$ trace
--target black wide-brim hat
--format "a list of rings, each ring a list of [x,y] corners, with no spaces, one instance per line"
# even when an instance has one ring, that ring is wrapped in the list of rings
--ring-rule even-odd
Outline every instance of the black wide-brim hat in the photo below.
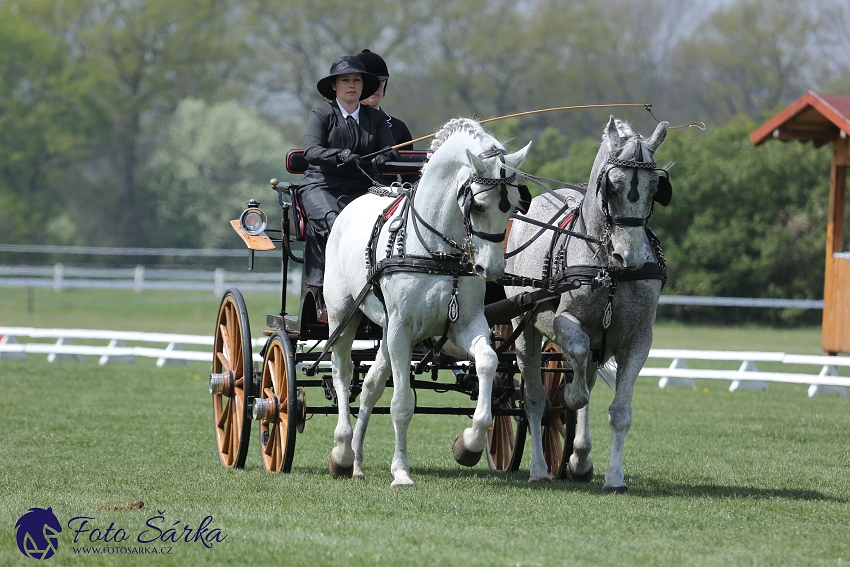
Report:
[[[332,101],[336,98],[336,94],[333,88],[333,82],[335,77],[346,74],[354,73],[358,73],[362,75],[363,83],[363,89],[359,100],[366,99],[376,92],[380,84],[379,79],[374,75],[368,72],[361,61],[355,56],[342,56],[335,60],[330,68],[330,74],[322,79],[317,84],[317,91],[325,98]]]

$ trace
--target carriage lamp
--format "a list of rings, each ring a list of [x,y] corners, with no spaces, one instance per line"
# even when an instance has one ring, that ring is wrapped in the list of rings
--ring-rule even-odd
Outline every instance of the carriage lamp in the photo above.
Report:
[[[266,215],[259,207],[260,203],[253,199],[246,203],[247,209],[240,215],[240,225],[245,232],[250,235],[257,235],[263,232],[267,225],[267,219]]]

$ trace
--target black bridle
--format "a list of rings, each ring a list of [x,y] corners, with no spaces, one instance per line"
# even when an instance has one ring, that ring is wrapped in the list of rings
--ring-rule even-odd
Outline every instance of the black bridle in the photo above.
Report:
[[[655,170],[657,165],[655,161],[648,162],[629,160],[623,160],[609,156],[606,161],[606,166],[602,168],[597,178],[597,190],[600,194],[602,199],[602,207],[609,229],[615,226],[642,227],[646,225],[652,214],[652,207],[647,217],[636,217],[612,216],[609,211],[608,198],[608,188],[611,183],[608,173],[616,167],[621,168],[630,168],[635,170],[629,193],[627,197],[632,203],[638,200],[637,188],[638,180],[637,171],[641,169],[650,171]]]
[[[481,160],[499,156],[499,178],[491,178],[481,177],[474,173],[470,175],[458,190],[458,197],[462,196],[463,202],[462,207],[463,221],[466,232],[466,240],[462,243],[458,243],[430,225],[424,220],[416,209],[414,203],[414,194],[410,199],[410,209],[413,213],[413,225],[420,242],[433,257],[445,258],[447,253],[431,250],[423,239],[418,225],[420,224],[434,234],[440,237],[445,243],[470,257],[472,256],[472,248],[471,237],[474,236],[480,239],[495,243],[504,242],[506,231],[499,233],[490,233],[478,230],[474,227],[471,217],[471,211],[473,207],[480,207],[474,203],[476,196],[499,187],[501,192],[499,207],[502,212],[508,212],[511,207],[508,197],[507,186],[515,186],[516,173],[507,176],[503,156],[507,153],[505,149],[494,148],[478,155]],[[486,186],[475,193],[472,189],[473,184]]]

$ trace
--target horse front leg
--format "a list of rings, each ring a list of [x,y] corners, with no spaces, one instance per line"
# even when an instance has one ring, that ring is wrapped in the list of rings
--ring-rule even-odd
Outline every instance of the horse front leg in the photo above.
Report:
[[[328,462],[328,467],[334,478],[351,478],[353,473],[354,453],[351,446],[352,436],[352,429],[350,421],[350,405],[349,400],[350,388],[354,367],[351,355],[351,349],[355,333],[360,317],[355,315],[344,332],[339,336],[333,348],[332,355],[332,377],[338,405],[338,422],[334,432],[334,439],[335,445],[331,452]],[[335,318],[340,313],[332,313],[330,323],[330,328],[335,328],[336,324]]]
[[[549,473],[543,448],[542,433],[542,419],[546,404],[546,398],[541,376],[541,354],[543,335],[534,325],[528,325],[517,338],[515,347],[518,366],[523,379],[524,389],[522,393],[523,399],[523,404],[530,432],[531,444],[531,457],[529,469],[529,483],[552,482],[553,478]],[[515,325],[520,323],[516,320]]]
[[[634,386],[640,370],[645,362],[649,352],[652,340],[651,328],[649,333],[644,335],[617,354],[618,363],[615,394],[608,411],[609,423],[612,435],[609,464],[606,470],[603,491],[607,493],[625,494],[629,489],[624,481],[624,475],[622,461],[625,439],[630,427],[632,419],[632,401]]]
[[[567,312],[562,312],[555,317],[553,323],[553,340],[569,356],[573,372],[573,381],[565,386],[563,393],[563,401],[568,408],[576,410],[583,408],[589,402],[590,392],[588,385],[587,371],[590,354],[590,339],[574,316]]]
[[[395,433],[395,450],[392,462],[391,469],[394,479],[390,486],[397,487],[411,486],[414,484],[409,475],[409,465],[407,453],[407,437],[408,427],[415,409],[415,400],[413,396],[410,381],[412,350],[412,343],[409,329],[403,324],[397,324],[391,319],[388,324],[385,334],[394,382],[391,404],[391,416]]]
[[[570,456],[567,472],[570,481],[577,482],[588,482],[592,481],[594,471],[592,458],[590,454],[592,447],[590,433],[589,416],[590,402],[582,408],[577,411],[576,433],[573,442],[573,452]],[[586,371],[589,383],[591,393],[596,380],[596,365],[591,362]]]
[[[486,438],[487,430],[493,425],[492,410],[492,395],[493,383],[498,362],[498,357],[490,344],[489,336],[490,332],[482,312],[468,328],[459,333],[455,343],[465,349],[470,356],[474,358],[479,387],[477,404],[472,419],[472,427],[465,429],[462,434],[457,437],[453,447],[453,454],[456,461],[463,466],[474,466],[480,459],[486,444]]]
[[[377,402],[383,395],[388,377],[392,373],[387,350],[387,338],[385,332],[380,348],[377,353],[374,364],[369,370],[362,385],[361,401],[357,419],[354,427],[353,440],[354,461],[353,478],[363,480],[364,476],[362,469],[363,455],[363,448],[366,432],[371,414]]]

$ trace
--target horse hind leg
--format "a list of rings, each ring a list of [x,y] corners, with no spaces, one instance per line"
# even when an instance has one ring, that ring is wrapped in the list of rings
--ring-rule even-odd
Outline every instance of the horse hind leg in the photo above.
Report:
[[[383,395],[387,380],[391,373],[391,367],[388,359],[386,335],[384,337],[374,363],[367,374],[362,385],[361,400],[357,419],[354,427],[353,440],[354,461],[352,478],[363,479],[364,475],[362,470],[363,454],[363,448],[366,432],[371,414],[377,402]]]
[[[553,480],[548,471],[548,466],[544,454],[542,436],[542,419],[545,408],[545,393],[541,378],[541,352],[543,335],[532,326],[528,326],[518,338],[516,342],[517,362],[522,375],[525,389],[523,393],[525,413],[529,424],[532,451],[529,469],[529,483],[549,483]]]

